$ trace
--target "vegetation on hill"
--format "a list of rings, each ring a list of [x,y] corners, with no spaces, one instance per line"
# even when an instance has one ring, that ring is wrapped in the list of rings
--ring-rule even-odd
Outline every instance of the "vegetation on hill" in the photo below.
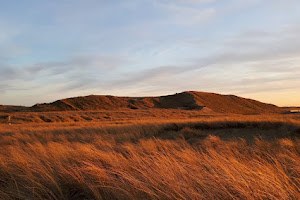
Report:
[[[213,93],[195,92],[189,91],[191,92],[184,92],[172,95],[156,97],[118,97],[112,96],[92,95],[84,97],[78,97],[59,100],[49,104],[37,104],[29,109],[31,111],[78,111],[102,110],[133,109],[147,109],[151,108],[170,109],[197,110],[208,109],[220,113],[250,114],[271,113],[278,113],[284,111],[280,108],[271,104],[266,104],[261,102],[232,95],[222,95]]]

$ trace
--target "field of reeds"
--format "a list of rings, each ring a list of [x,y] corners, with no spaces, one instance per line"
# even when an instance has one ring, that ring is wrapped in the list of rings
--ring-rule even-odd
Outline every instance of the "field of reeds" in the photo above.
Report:
[[[0,125],[0,199],[79,199],[254,199],[300,199],[300,121],[297,115],[285,116],[237,116],[179,120],[153,120],[106,123],[91,122],[85,123],[40,123],[5,125]]]

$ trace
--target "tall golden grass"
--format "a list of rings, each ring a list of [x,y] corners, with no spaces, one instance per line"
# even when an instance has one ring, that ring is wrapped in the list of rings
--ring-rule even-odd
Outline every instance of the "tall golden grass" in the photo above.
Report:
[[[40,127],[36,125],[20,126],[1,126],[0,131],[0,199],[149,199],[300,199],[300,155],[299,124],[295,121],[274,120],[270,121],[240,120],[208,121],[149,123],[107,126],[93,124],[69,125],[58,124],[51,126]],[[262,136],[278,132],[278,139],[266,137],[269,141],[257,138],[249,140],[234,138],[222,140],[226,130],[235,131],[240,131],[240,135],[262,132]]]

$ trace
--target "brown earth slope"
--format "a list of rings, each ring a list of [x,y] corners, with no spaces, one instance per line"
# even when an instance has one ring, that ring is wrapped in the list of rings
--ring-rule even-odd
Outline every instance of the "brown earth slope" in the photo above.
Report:
[[[282,112],[282,108],[276,106],[272,104],[268,104],[264,103],[254,100],[240,97],[233,95],[222,95],[213,93],[193,92],[188,92],[193,95],[194,98],[198,105],[203,105],[215,111],[216,112],[229,113],[248,114],[269,113],[273,113]]]
[[[0,105],[0,112],[13,112],[24,111],[28,110],[28,108],[24,106],[18,106],[4,105]]]
[[[186,92],[178,93],[171,95],[156,97],[121,97],[111,96],[93,95],[82,97],[71,98],[60,100],[47,104],[37,104],[29,108],[29,111],[80,111],[103,110],[138,109],[159,108],[166,109],[170,108],[174,109],[195,110],[200,110],[204,109],[211,110],[215,112],[224,113],[249,114],[272,113],[277,113],[282,112],[282,108],[278,107],[274,105],[261,102],[232,95],[223,95],[212,93],[198,92],[190,91]]]

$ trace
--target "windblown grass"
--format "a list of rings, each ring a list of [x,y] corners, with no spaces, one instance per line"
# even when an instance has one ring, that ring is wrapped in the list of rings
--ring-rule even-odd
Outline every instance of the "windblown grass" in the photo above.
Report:
[[[7,126],[0,129],[0,199],[148,199],[300,199],[300,155],[299,124],[295,122],[279,121],[266,121],[262,122],[245,120],[217,121],[152,123],[109,126],[98,126],[88,127],[84,125],[64,127],[60,125],[56,127],[36,127],[32,126],[16,127]],[[225,141],[221,139],[223,135],[217,133],[230,129],[237,131],[243,136],[245,130],[266,133],[280,132],[279,137],[275,137],[268,141],[256,138],[251,142],[233,137],[229,140]]]

